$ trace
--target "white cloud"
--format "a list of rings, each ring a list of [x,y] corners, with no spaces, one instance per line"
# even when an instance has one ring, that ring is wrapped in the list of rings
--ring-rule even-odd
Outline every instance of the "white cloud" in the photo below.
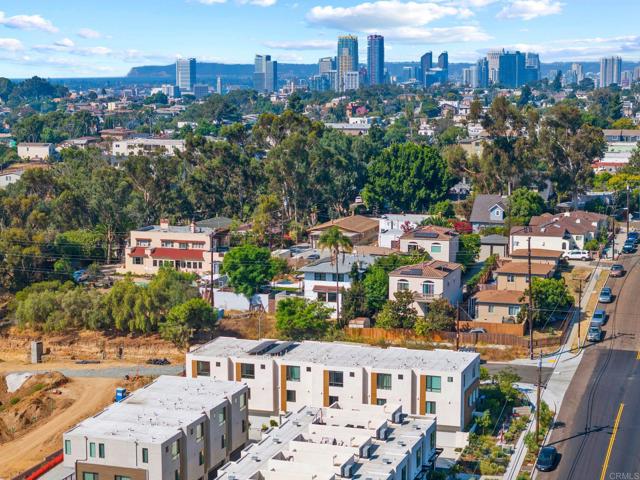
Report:
[[[248,4],[263,7],[269,7],[275,5],[277,2],[277,0],[237,0],[242,4]]]
[[[374,2],[366,2],[350,7],[318,6],[312,8],[307,15],[307,19],[310,23],[352,32],[355,27],[363,31],[370,29],[382,30],[388,28],[411,26],[421,26],[448,16],[468,16],[468,10],[448,5],[444,5],[431,2],[417,2],[413,1],[405,2],[397,0],[381,0]]]
[[[74,42],[68,38],[62,38],[64,39],[54,42],[54,45],[67,48],[70,48],[75,46]]]
[[[472,25],[470,26],[461,26],[432,28],[410,27],[402,27],[384,30],[382,32],[386,39],[399,43],[419,44],[426,43],[440,44],[445,43],[472,42],[486,41],[493,38],[478,27]]]
[[[24,49],[24,46],[19,40],[11,38],[0,38],[0,50],[9,51],[14,52],[19,51]]]
[[[335,47],[336,43],[335,41],[327,40],[303,40],[301,41],[267,41],[263,42],[263,45],[269,48],[277,49],[296,50],[320,50],[331,49]]]
[[[498,14],[498,18],[519,18],[527,21],[538,17],[552,15],[561,13],[563,4],[561,2],[553,0],[510,0],[509,4],[504,7]]]
[[[25,30],[40,30],[52,33],[58,32],[58,28],[53,25],[51,21],[47,20],[40,15],[18,15],[7,17],[4,12],[0,11],[0,24],[10,28]]]
[[[102,37],[101,33],[95,30],[88,28],[81,28],[77,33],[78,36],[82,38],[89,39],[97,39]]]

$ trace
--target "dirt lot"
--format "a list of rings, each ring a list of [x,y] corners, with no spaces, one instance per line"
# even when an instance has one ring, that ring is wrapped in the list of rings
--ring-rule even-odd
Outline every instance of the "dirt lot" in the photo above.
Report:
[[[16,438],[6,443],[0,444],[0,478],[11,478],[41,461],[43,458],[61,448],[62,433],[83,419],[98,412],[112,401],[116,386],[123,382],[114,379],[100,378],[68,379],[67,383],[57,388],[60,393],[55,395],[53,402],[53,411],[40,421],[27,425],[25,429],[15,433]],[[7,405],[7,413],[12,409],[17,407],[23,402],[30,403],[25,411],[33,410],[33,406],[39,400],[26,398],[13,406]],[[43,393],[41,397],[50,398]]]

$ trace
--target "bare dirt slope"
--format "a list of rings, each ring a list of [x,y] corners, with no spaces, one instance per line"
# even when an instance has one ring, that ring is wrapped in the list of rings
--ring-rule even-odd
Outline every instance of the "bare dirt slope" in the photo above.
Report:
[[[20,436],[6,443],[0,444],[0,478],[11,478],[41,461],[43,458],[61,448],[62,442],[62,433],[70,428],[83,419],[96,413],[112,402],[116,386],[123,382],[116,379],[102,378],[76,378],[68,380],[64,385],[57,388],[60,392],[55,401],[56,405],[55,410],[46,418],[29,426],[26,432]]]

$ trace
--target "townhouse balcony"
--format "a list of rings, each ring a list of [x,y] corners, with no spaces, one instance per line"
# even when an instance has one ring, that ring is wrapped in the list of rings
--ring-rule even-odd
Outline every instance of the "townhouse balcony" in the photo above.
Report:
[[[443,298],[443,294],[441,293],[421,293],[415,292],[414,294],[414,298],[416,302],[427,303],[429,303],[437,299],[439,299]]]

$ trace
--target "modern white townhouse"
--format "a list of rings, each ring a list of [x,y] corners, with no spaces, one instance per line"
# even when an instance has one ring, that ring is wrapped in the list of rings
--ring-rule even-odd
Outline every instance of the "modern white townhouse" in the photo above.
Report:
[[[342,306],[342,290],[349,290],[352,280],[350,274],[355,263],[360,272],[364,272],[368,267],[375,262],[375,257],[371,255],[345,254],[339,256],[337,261],[328,256],[319,259],[299,269],[304,274],[304,297],[309,300],[320,301],[333,310],[332,317],[336,317],[336,301]]]
[[[391,347],[385,348],[336,342],[253,340],[220,337],[191,351],[186,356],[186,375],[190,377],[208,376],[215,379],[242,381],[250,388],[250,414],[263,422],[264,418],[299,409],[303,406],[326,407],[339,402],[344,408],[358,408],[364,405],[400,404],[405,412],[415,415],[433,414],[438,416],[438,428],[447,431],[461,431],[470,422],[478,396],[480,357],[477,353],[436,350],[430,351]]]
[[[341,478],[357,478],[375,480],[404,480],[422,478],[433,469],[437,457],[436,444],[436,419],[429,416],[417,417],[405,414],[400,406],[363,406],[354,410],[336,403],[331,407],[303,407],[287,415],[279,427],[268,431],[260,442],[251,444],[243,450],[240,458],[223,466],[218,473],[217,480],[333,480]]]
[[[53,144],[49,143],[19,143],[17,146],[17,152],[20,159],[29,161],[34,160],[47,160],[55,154],[55,149]]]
[[[196,379],[173,376],[161,376],[152,383],[134,392],[119,403],[114,403],[98,414],[81,422],[63,435],[64,467],[75,471],[75,478],[81,480],[125,479],[136,480],[203,480],[228,461],[232,453],[240,450],[248,441],[248,387],[242,383],[200,378]]]

